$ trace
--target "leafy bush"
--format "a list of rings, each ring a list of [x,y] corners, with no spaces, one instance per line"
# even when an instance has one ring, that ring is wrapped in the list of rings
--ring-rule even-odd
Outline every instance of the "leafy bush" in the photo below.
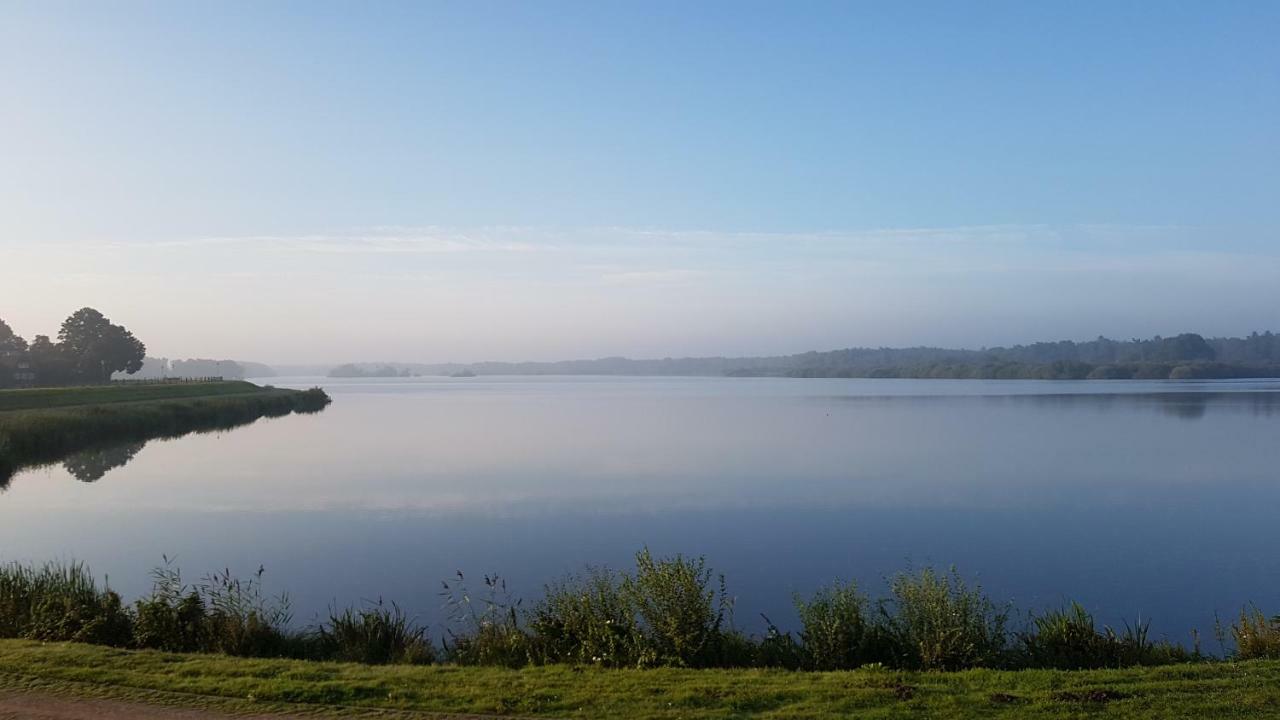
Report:
[[[424,629],[415,623],[395,604],[385,605],[380,598],[375,605],[359,609],[346,608],[340,612],[332,610],[328,620],[318,629],[318,644],[324,657],[335,660],[371,664],[430,664],[435,658],[435,653]]]
[[[640,664],[671,665],[693,667],[705,665],[714,658],[729,605],[721,576],[719,592],[711,588],[712,572],[706,566],[704,558],[687,559],[680,555],[669,558],[655,559],[646,548],[636,555],[636,573],[623,579],[622,590],[634,606],[644,644]]]
[[[805,668],[817,670],[835,670],[855,668],[867,663],[884,661],[888,652],[886,632],[869,615],[869,601],[853,584],[836,581],[833,585],[819,589],[809,600],[796,595],[795,606],[801,624],[800,639],[803,646]]]
[[[1235,656],[1240,659],[1270,658],[1275,659],[1280,658],[1280,616],[1267,617],[1256,607],[1241,609],[1238,621],[1231,626],[1231,633],[1236,649]]]
[[[584,575],[568,577],[546,587],[544,598],[530,613],[529,626],[540,661],[582,663],[614,667],[638,665],[644,655],[644,639],[636,622],[635,609],[631,596],[623,590],[624,578],[618,574],[603,568],[589,568]]]
[[[880,606],[899,666],[907,668],[953,670],[982,666],[1002,665],[1008,640],[1006,629],[1009,610],[995,605],[977,586],[970,590],[953,567],[949,575],[940,575],[931,568],[926,568],[917,574],[900,573],[890,583],[892,599]]]
[[[805,667],[805,648],[789,633],[780,631],[767,617],[762,615],[768,626],[766,633],[759,638],[731,629],[722,632],[718,642],[718,651],[713,663],[714,667],[737,668],[755,667],[797,670]]]

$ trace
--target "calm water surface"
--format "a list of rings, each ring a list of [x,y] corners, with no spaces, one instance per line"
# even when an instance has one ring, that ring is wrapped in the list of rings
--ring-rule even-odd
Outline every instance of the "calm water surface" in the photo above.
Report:
[[[301,624],[329,605],[386,596],[434,623],[440,620],[439,582],[457,571],[501,573],[518,594],[533,600],[544,582],[588,563],[627,567],[636,548],[706,555],[737,597],[737,625],[758,630],[760,612],[789,624],[791,595],[837,577],[852,578],[878,594],[885,576],[910,564],[956,565],[995,595],[1029,609],[1078,598],[1106,622],[1152,618],[1154,629],[1176,640],[1249,602],[1280,609],[1280,441],[1280,384],[1273,382],[1100,382],[482,377],[398,380],[272,379],[281,386],[324,385],[335,401],[324,413],[262,421],[233,431],[151,443],[19,474],[0,496],[0,560],[80,559],[129,597],[149,589],[148,570],[168,554],[192,577],[226,566],[245,575],[265,565],[269,589],[289,589]]]

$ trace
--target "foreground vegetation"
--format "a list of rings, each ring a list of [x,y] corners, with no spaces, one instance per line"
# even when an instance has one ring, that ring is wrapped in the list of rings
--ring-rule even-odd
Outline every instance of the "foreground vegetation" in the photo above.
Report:
[[[20,468],[57,461],[71,454],[111,444],[143,441],[154,438],[179,436],[191,432],[230,428],[263,417],[279,416],[295,412],[316,412],[329,404],[329,397],[319,388],[303,391],[259,387],[248,382],[213,382],[109,385],[0,391],[0,487]]]
[[[795,601],[800,623],[794,634],[772,626],[761,636],[746,635],[732,627],[732,600],[701,559],[655,557],[642,550],[631,573],[597,568],[550,584],[540,600],[527,608],[510,597],[501,578],[485,577],[473,588],[462,575],[443,585],[442,599],[450,617],[438,643],[397,605],[380,601],[355,608],[334,608],[310,627],[294,627],[288,597],[264,593],[262,572],[243,580],[224,570],[191,583],[169,564],[155,570],[152,593],[129,604],[79,564],[0,565],[0,638],[79,642],[126,648],[384,664],[432,664],[518,667],[561,664],[621,668],[770,668],[827,672],[875,666],[906,670],[1025,669],[1091,669],[1215,662],[1199,650],[1149,638],[1146,625],[1100,628],[1079,604],[1025,617],[1017,628],[1012,607],[997,604],[954,572],[945,575],[928,568],[892,578],[888,596],[873,602],[853,585],[838,582]],[[1234,647],[1233,660],[1280,659],[1280,620],[1247,607],[1234,622],[1220,625],[1222,644]]]
[[[355,708],[548,717],[653,719],[866,717],[871,718],[1223,718],[1265,718],[1280,711],[1280,661],[1256,661],[1088,671],[1029,670],[1020,672],[979,670],[951,673],[903,672],[874,667],[842,672],[798,673],[776,670],[609,669],[558,665],[519,669],[443,666],[379,666],[121,650],[85,645],[0,640],[0,689],[138,700],[255,713],[323,706],[344,714]]]

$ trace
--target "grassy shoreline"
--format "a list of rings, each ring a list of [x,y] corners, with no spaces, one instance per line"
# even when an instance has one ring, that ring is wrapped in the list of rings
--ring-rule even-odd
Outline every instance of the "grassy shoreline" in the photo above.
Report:
[[[1255,718],[1280,711],[1280,661],[1256,661],[1088,671],[1029,671],[901,672],[875,668],[836,672],[800,673],[777,670],[612,669],[553,666],[518,669],[445,666],[380,666],[121,650],[83,645],[0,639],[0,688],[52,691],[77,696],[145,697],[146,692],[183,693],[189,699],[220,698],[256,712],[296,710],[300,706],[357,708],[538,717],[672,719],[753,717],[770,718],[869,717],[993,718],[1090,717],[1123,718]]]
[[[771,624],[763,635],[745,633],[732,625],[732,603],[722,576],[716,586],[703,558],[655,558],[642,549],[634,572],[589,568],[585,574],[565,576],[546,585],[542,597],[527,605],[509,593],[502,579],[491,575],[471,586],[460,573],[439,592],[447,619],[437,635],[394,603],[381,600],[343,607],[332,604],[327,614],[302,627],[294,623],[288,593],[267,593],[262,568],[245,579],[223,570],[190,581],[171,563],[154,569],[152,592],[130,600],[120,596],[80,563],[0,563],[0,638],[82,643],[119,648],[378,665],[443,665],[518,668],[548,666],[615,668],[758,669],[817,672],[850,670],[872,666],[904,671],[1025,670],[1080,670],[1220,663],[1260,659],[1280,660],[1280,619],[1246,606],[1234,620],[1216,625],[1223,656],[1149,637],[1146,625],[1099,626],[1081,605],[1021,613],[1010,603],[996,603],[977,586],[968,586],[956,571],[943,575],[929,568],[897,573],[889,582],[889,595],[873,599],[852,584],[836,581],[808,595],[794,595],[799,626],[784,631]]]
[[[262,387],[241,380],[228,382],[115,385],[0,391],[0,487],[19,469],[58,461],[71,454],[111,444],[180,436],[188,433],[229,428],[266,417],[322,410],[330,400],[320,388],[303,391]]]

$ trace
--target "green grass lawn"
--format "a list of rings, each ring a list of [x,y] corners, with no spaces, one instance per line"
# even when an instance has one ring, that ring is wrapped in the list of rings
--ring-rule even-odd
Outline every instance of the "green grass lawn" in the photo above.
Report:
[[[233,395],[269,392],[273,391],[244,381],[225,381],[221,382],[156,384],[127,384],[67,387],[0,390],[0,411],[25,410],[90,405]]]
[[[79,695],[136,697],[151,691],[212,696],[236,702],[252,701],[263,710],[279,709],[283,703],[442,712],[500,714],[541,717],[600,718],[942,718],[1260,718],[1280,716],[1280,661],[1217,663],[1096,671],[970,671],[954,673],[917,673],[870,669],[825,674],[764,670],[611,670],[557,666],[512,670],[489,667],[419,666],[375,666],[119,650],[97,646],[5,640],[0,641],[0,687],[32,687]]]

